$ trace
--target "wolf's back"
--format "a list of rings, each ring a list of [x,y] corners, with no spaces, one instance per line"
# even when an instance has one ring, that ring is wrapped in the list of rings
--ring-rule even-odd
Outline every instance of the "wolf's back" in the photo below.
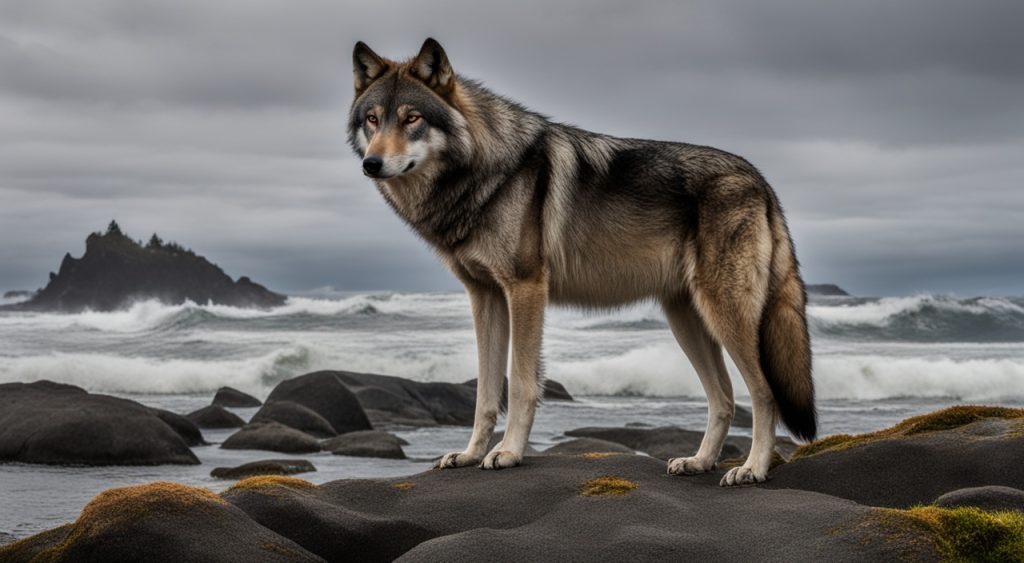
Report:
[[[769,220],[773,241],[770,279],[767,299],[762,315],[759,338],[759,354],[762,371],[774,395],[782,422],[796,437],[809,441],[815,438],[817,431],[817,415],[815,406],[810,343],[806,318],[806,295],[789,232],[778,204],[775,200],[769,211]]]

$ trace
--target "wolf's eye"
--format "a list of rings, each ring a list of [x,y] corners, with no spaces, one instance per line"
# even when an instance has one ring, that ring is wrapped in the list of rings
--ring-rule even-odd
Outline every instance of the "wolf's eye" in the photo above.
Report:
[[[408,124],[414,123],[418,121],[419,120],[421,116],[420,116],[416,114],[411,114],[406,117],[405,122]]]
[[[375,125],[378,123],[378,119],[375,115],[369,114],[371,115],[367,115],[366,119],[368,123]]]

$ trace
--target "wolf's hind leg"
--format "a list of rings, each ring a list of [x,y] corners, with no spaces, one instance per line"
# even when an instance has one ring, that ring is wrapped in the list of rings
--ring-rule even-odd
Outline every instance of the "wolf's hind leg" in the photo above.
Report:
[[[520,280],[510,283],[506,289],[506,298],[508,302],[511,333],[512,357],[508,398],[509,402],[506,432],[503,439],[483,460],[481,467],[485,469],[500,469],[519,465],[525,452],[539,398],[539,375],[544,313],[547,302],[547,278],[539,275],[536,279]]]
[[[707,428],[698,451],[694,456],[669,459],[667,473],[677,475],[692,475],[707,472],[715,467],[734,416],[735,409],[731,382],[723,359],[721,347],[710,334],[688,298],[681,298],[663,303],[663,308],[673,334],[697,373],[707,396],[708,404],[708,415]]]
[[[478,380],[473,432],[466,450],[447,454],[436,464],[437,468],[453,468],[479,464],[487,452],[487,446],[493,434],[500,408],[504,381],[506,377],[509,337],[508,307],[503,293],[496,287],[486,288],[467,286],[472,307],[478,348]]]

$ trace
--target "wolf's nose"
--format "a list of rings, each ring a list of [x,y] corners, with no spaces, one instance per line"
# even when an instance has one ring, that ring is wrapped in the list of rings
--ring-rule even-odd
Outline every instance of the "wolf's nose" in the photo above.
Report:
[[[363,168],[366,173],[370,175],[375,175],[379,173],[383,165],[383,160],[379,157],[375,156],[371,156],[363,159]]]

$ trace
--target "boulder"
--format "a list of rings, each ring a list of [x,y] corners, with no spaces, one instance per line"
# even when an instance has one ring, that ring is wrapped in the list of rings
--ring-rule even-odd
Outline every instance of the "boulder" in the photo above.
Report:
[[[406,459],[402,446],[403,440],[387,432],[376,430],[367,430],[343,434],[325,441],[322,446],[324,450],[330,451],[335,455],[341,455],[359,457],[370,457],[396,459]]]
[[[258,475],[290,475],[316,471],[315,466],[307,460],[295,459],[272,459],[252,462],[233,467],[217,467],[211,471],[211,477],[222,479],[241,479]]]
[[[289,401],[300,404],[318,414],[330,424],[332,429],[338,434],[360,430],[373,429],[359,401],[340,376],[343,372],[320,371],[303,375],[282,382],[276,386],[266,400],[267,403],[274,401]]]
[[[199,460],[191,451],[184,438],[152,409],[131,400],[89,393],[80,388],[46,381],[0,384],[0,461],[49,464],[120,465],[197,464]],[[177,417],[168,417],[165,413],[164,417],[179,423]]]
[[[542,399],[546,401],[571,401],[575,400],[560,382],[550,379],[545,379],[542,381],[543,391]],[[474,379],[463,382],[463,385],[476,389],[478,380]],[[503,390],[502,401],[507,404],[507,378],[503,385]]]
[[[192,421],[186,417],[176,413],[167,410],[152,408],[153,412],[183,438],[188,446],[192,447],[206,444],[199,427]]]
[[[1024,512],[1024,492],[1020,489],[1001,486],[983,486],[959,489],[943,494],[932,503],[940,507],[948,508],[965,507],[969,506],[991,511],[1007,511],[1011,510]]]
[[[277,422],[319,438],[328,438],[338,435],[329,421],[313,410],[293,401],[268,400],[252,418],[249,422]]]
[[[211,404],[231,408],[244,408],[259,407],[263,403],[254,397],[236,389],[229,387],[221,387],[217,391]]]
[[[749,406],[735,405],[735,415],[731,425],[740,428],[752,428],[753,420],[752,412]]]
[[[320,562],[324,560],[277,533],[258,525],[242,510],[206,489],[165,482],[107,490],[95,497],[84,509],[76,521],[0,549],[0,560],[7,562],[50,561],[87,562],[142,561],[153,563],[214,561],[233,562]]]
[[[475,411],[476,390],[460,384],[433,382],[418,382],[399,377],[339,371],[333,373],[353,391],[375,425],[427,426],[438,425],[472,425]]]
[[[218,405],[211,405],[202,408],[187,415],[187,418],[201,428],[219,429],[232,428],[239,428],[244,426],[245,422],[242,418]]]
[[[591,453],[613,453],[634,454],[635,452],[630,448],[619,443],[593,438],[578,438],[559,443],[543,451],[542,455],[577,455]]]
[[[321,447],[317,439],[305,433],[275,422],[268,423],[250,423],[234,434],[222,443],[221,448],[230,449],[265,450],[287,453],[311,453],[320,451]]]
[[[628,448],[663,460],[694,455],[699,448],[704,432],[686,430],[674,427],[645,428],[635,427],[586,427],[565,432],[566,436],[595,438],[624,445]],[[735,458],[745,456],[750,449],[750,438],[737,436],[728,436],[724,445],[720,459]]]
[[[788,463],[775,470],[766,486],[774,488],[793,488],[819,492],[874,506],[903,508],[929,503],[946,493],[970,487],[999,486],[1024,489],[1024,441],[1020,436],[1024,415],[1024,410],[995,407],[954,407],[906,420],[893,427],[869,434],[833,436],[799,448]]]

